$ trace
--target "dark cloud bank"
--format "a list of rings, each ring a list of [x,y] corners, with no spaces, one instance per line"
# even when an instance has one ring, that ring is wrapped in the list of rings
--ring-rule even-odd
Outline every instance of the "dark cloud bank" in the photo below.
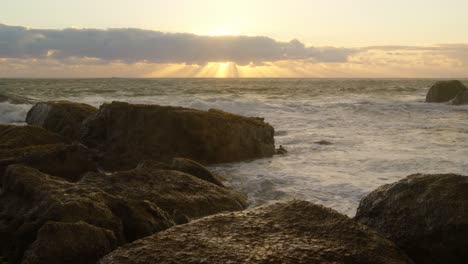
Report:
[[[23,59],[52,57],[56,59],[65,60],[71,58],[95,58],[105,61],[118,61],[128,63],[144,61],[154,63],[176,63],[203,64],[209,62],[219,62],[230,61],[242,65],[252,63],[257,64],[285,60],[303,60],[313,62],[346,62],[349,56],[359,50],[353,49],[326,47],[307,47],[296,39],[289,42],[280,42],[268,37],[256,36],[202,36],[191,34],[166,33],[139,29],[109,29],[105,30],[93,29],[65,29],[61,30],[31,29],[0,24],[0,58],[19,58]]]

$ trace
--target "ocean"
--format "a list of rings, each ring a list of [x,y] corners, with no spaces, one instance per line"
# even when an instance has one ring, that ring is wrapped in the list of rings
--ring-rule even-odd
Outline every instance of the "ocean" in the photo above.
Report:
[[[361,198],[378,186],[394,182],[408,175],[416,173],[450,173],[468,174],[468,106],[453,106],[445,104],[424,103],[425,95],[431,85],[437,81],[428,79],[127,79],[113,78],[109,79],[0,79],[0,93],[8,97],[0,96],[0,123],[23,124],[27,112],[34,102],[46,100],[70,100],[98,106],[104,102],[119,101],[138,103],[181,106],[205,110],[215,108],[243,115],[262,117],[275,128],[275,139],[277,146],[282,145],[289,151],[287,155],[250,161],[210,166],[213,171],[225,178],[231,187],[248,195],[252,207],[283,200],[300,199],[324,205],[350,216],[354,215]],[[329,145],[318,144],[319,141],[329,141]]]

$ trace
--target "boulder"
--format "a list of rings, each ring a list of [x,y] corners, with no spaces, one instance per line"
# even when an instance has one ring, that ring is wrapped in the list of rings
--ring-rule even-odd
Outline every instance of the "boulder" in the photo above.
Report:
[[[274,129],[268,124],[255,118],[244,117],[216,110],[204,111],[179,107],[175,107],[152,105],[135,105],[119,102],[102,105],[98,113],[90,119],[86,120],[83,138],[83,142],[89,146],[98,149],[104,153],[102,163],[107,170],[121,170],[135,168],[141,160],[155,160],[168,163],[175,157],[185,157],[204,164],[209,164],[238,161],[271,156],[275,153],[274,142]]]
[[[54,264],[95,264],[100,258],[116,248],[118,244],[117,239],[112,231],[94,226],[81,221],[73,223],[53,222],[48,222],[39,229],[36,240],[27,251],[23,259],[22,264],[39,264],[43,263]]]
[[[95,107],[85,104],[66,101],[52,101],[48,102],[41,102],[34,105],[27,114],[26,120],[27,124],[39,126],[51,131],[62,135],[73,140],[79,139],[81,134],[83,120],[95,114],[97,110]]]
[[[451,80],[453,81],[439,81],[437,82],[431,87],[426,96],[426,102],[436,102],[438,103],[443,102],[447,102],[451,100],[457,96],[461,91],[465,91],[467,88],[460,81],[456,80]]]
[[[109,240],[110,245],[114,245],[112,237],[108,237],[107,230],[113,233],[119,246],[123,244],[168,228],[174,224],[168,215],[151,202],[147,201],[133,200],[115,195],[111,195],[98,188],[80,183],[72,183],[56,177],[42,173],[37,170],[21,165],[11,165],[6,169],[1,188],[0,201],[0,256],[12,263],[17,263],[21,261],[25,252],[29,250],[24,259],[35,259],[35,256],[48,257],[46,251],[43,256],[38,250],[42,247],[53,247],[44,243],[64,240],[64,233],[84,231],[91,235],[88,240],[100,237],[101,241],[85,241],[86,244],[74,247],[72,242],[66,242],[63,247],[73,246],[73,251],[63,253],[58,257],[62,259],[78,255],[89,256],[98,256],[108,249],[104,237]],[[42,234],[38,233],[49,221],[67,223],[78,223],[83,222],[105,230],[90,229],[86,227],[55,226],[44,230]],[[87,244],[96,242],[96,247]],[[86,240],[80,237],[81,241]]]
[[[172,164],[173,168],[176,170],[181,171],[196,177],[203,180],[210,182],[221,187],[225,187],[224,186],[221,181],[214,176],[209,170],[202,165],[192,160],[184,158],[174,158]]]
[[[468,177],[452,174],[440,174],[434,175],[414,174],[395,183],[382,186],[368,195],[361,201],[355,218],[360,222],[375,229],[394,242],[401,248],[417,263],[468,263]]]
[[[182,172],[173,170],[149,169],[135,169],[130,171],[116,172],[110,175],[106,175],[99,173],[88,173],[81,179],[80,183],[100,188],[108,193],[136,200],[148,200],[175,217],[180,219],[182,215],[189,219],[197,218],[226,211],[236,211],[246,209],[246,198],[242,195],[230,189],[224,188]]]
[[[220,214],[208,217],[183,225],[177,226],[149,237],[144,238],[119,248],[103,258],[99,263],[103,264],[150,263],[292,263],[373,263],[413,263],[394,244],[366,227],[355,222],[347,217],[327,208],[302,201],[293,201],[286,203],[257,208],[248,211]]]
[[[76,143],[70,145],[60,144],[56,144],[32,146],[21,148],[0,150],[0,177],[8,165],[15,164],[24,164],[39,170],[39,171],[59,177],[63,178],[69,181],[77,181],[84,173],[92,171],[97,171],[97,166],[95,160],[97,154],[87,148],[81,144]]]
[[[57,134],[51,132],[39,127],[33,126],[26,126],[4,125],[0,125],[0,150],[18,148],[20,148],[37,145],[65,143],[69,141],[61,136]]]
[[[466,91],[460,91],[462,92],[458,93],[456,97],[449,102],[453,105],[464,105],[468,104],[468,90],[464,90]]]

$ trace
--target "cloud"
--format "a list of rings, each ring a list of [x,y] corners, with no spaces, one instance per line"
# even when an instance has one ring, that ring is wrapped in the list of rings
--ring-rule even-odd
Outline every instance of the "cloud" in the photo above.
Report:
[[[40,59],[51,58],[62,60],[73,58],[91,58],[106,61],[117,61],[127,63],[143,62],[156,63],[170,63],[203,64],[210,62],[233,62],[239,65],[256,64],[260,65],[265,62],[271,62],[289,60],[306,60],[310,62],[346,62],[349,56],[358,51],[354,49],[327,47],[307,47],[299,41],[281,42],[268,37],[260,36],[203,36],[192,34],[166,33],[155,31],[136,29],[66,29],[60,30],[38,29],[29,29],[22,27],[9,26],[0,24],[0,58]]]
[[[430,77],[467,77],[468,69],[468,44],[441,44],[429,46],[408,46],[398,45],[372,46],[355,48],[319,47],[307,46],[297,39],[287,42],[278,41],[265,36],[203,36],[192,34],[167,33],[137,29],[65,29],[61,30],[31,29],[0,24],[0,77],[109,77],[113,76],[126,77]]]
[[[356,53],[349,57],[348,63],[361,63],[377,65],[388,65],[427,66],[452,66],[454,69],[458,67],[464,67],[468,66],[468,44],[437,44],[439,45],[427,46],[374,46],[361,48],[361,52]]]

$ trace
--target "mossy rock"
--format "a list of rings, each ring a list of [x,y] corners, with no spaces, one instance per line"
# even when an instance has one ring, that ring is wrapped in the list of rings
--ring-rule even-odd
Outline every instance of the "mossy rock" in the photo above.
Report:
[[[97,108],[86,104],[67,101],[51,101],[49,102],[41,102],[34,105],[27,114],[26,120],[27,124],[39,126],[51,131],[62,135],[72,140],[79,140],[82,132],[82,122],[87,118],[93,115],[97,112]]]
[[[38,145],[66,143],[70,141],[62,136],[44,129],[40,127],[27,125],[26,126],[6,125],[0,125],[0,150],[9,149],[20,148]]]
[[[271,156],[275,154],[274,139],[274,129],[268,124],[256,118],[245,117],[228,113],[218,110],[204,111],[178,107],[151,105],[136,105],[119,102],[102,105],[98,113],[85,121],[83,142],[90,147],[99,149],[103,154],[102,166],[109,170],[121,170],[135,168],[141,160],[155,160],[170,163],[174,157],[183,157],[191,159],[205,165],[210,164],[247,160]]]

